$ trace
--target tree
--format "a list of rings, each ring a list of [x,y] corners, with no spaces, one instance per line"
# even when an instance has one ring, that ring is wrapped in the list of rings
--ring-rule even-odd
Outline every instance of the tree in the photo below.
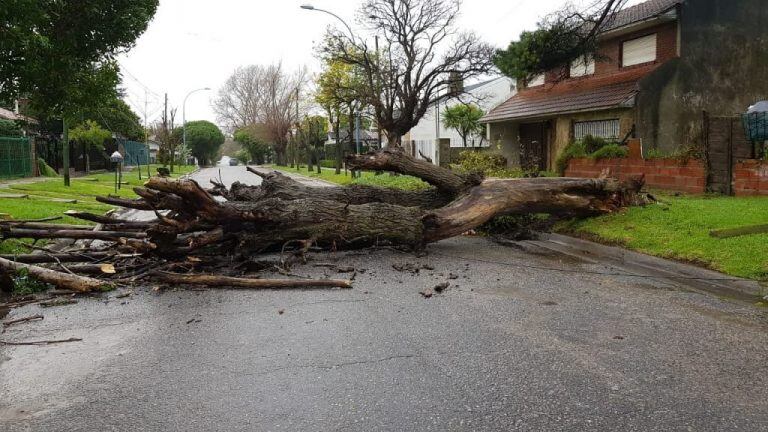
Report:
[[[85,167],[86,173],[90,173],[90,152],[92,148],[103,149],[104,141],[112,137],[110,131],[104,129],[96,122],[92,120],[85,120],[84,122],[71,130],[70,135],[71,139],[84,145],[85,161],[86,162]]]
[[[225,139],[224,135],[216,125],[208,121],[202,120],[196,121],[186,122],[186,137],[187,145],[192,155],[198,159],[200,165],[209,165],[215,158],[218,151]]]
[[[84,118],[93,120],[101,127],[120,135],[130,140],[140,141],[144,139],[144,130],[140,118],[131,108],[128,104],[118,97],[113,97],[105,103],[95,107],[82,111],[80,115]]]
[[[306,117],[301,123],[298,131],[299,139],[302,143],[307,157],[308,167],[308,171],[312,171],[312,167],[313,161],[317,161],[317,172],[321,173],[321,168],[318,155],[327,139],[327,128],[328,120],[324,117],[316,115]]]
[[[290,131],[298,121],[295,107],[302,95],[301,90],[306,83],[306,70],[302,69],[291,73],[285,71],[280,63],[268,66],[253,65],[236,69],[219,91],[213,104],[218,120],[224,124],[232,131],[254,124],[263,124],[268,135],[268,140],[276,152],[278,165],[284,165],[286,161],[286,154]]]
[[[390,145],[399,146],[402,136],[415,126],[432,105],[463,93],[463,82],[484,75],[491,69],[493,49],[472,33],[461,33],[456,30],[455,24],[460,7],[460,0],[366,0],[359,15],[362,22],[383,38],[384,46],[377,51],[361,40],[336,29],[329,30],[326,42],[320,51],[327,60],[338,61],[355,67],[363,83],[359,96],[364,103],[372,107],[375,121],[386,133]]]
[[[260,165],[266,163],[267,159],[271,153],[271,149],[265,138],[267,134],[263,126],[254,124],[249,126],[238,129],[233,136],[234,140],[242,146],[243,151],[247,154],[247,158],[242,160],[246,163],[252,161]]]
[[[479,121],[485,113],[478,106],[470,104],[458,104],[447,108],[443,113],[443,122],[445,127],[454,129],[458,132],[462,139],[463,146],[466,147],[468,137],[475,135],[479,135],[482,139],[484,131],[484,127]]]
[[[18,137],[22,136],[22,130],[16,122],[10,120],[0,119],[0,137]]]
[[[494,56],[494,63],[502,73],[510,77],[525,82],[537,75],[553,71],[560,71],[560,78],[566,78],[570,62],[579,59],[600,59],[597,51],[600,29],[610,22],[618,11],[626,4],[627,0],[600,0],[584,11],[578,11],[571,5],[551,15],[538,24],[538,30],[522,32],[518,41],[511,42],[506,50],[498,50]]]
[[[356,83],[352,74],[352,67],[344,63],[336,61],[326,62],[324,71],[318,76],[315,100],[326,112],[335,136],[335,163],[336,174],[340,174],[343,161],[343,149],[340,137],[340,131],[344,120],[345,112],[354,111],[346,108],[358,101]],[[352,122],[347,115],[346,124],[351,126]]]
[[[116,55],[130,48],[141,33],[145,31],[158,6],[158,0],[63,0],[4,0],[0,5],[0,74],[0,99],[11,99],[23,96],[30,98],[33,109],[43,118],[64,118],[64,148],[65,184],[69,185],[68,158],[68,123],[77,113],[105,102],[114,97],[119,79]]]

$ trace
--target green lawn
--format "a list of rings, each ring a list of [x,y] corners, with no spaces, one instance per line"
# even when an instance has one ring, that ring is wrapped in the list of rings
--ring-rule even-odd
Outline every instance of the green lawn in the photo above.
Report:
[[[339,175],[335,174],[335,169],[329,168],[322,168],[320,175],[316,172],[316,168],[310,173],[305,166],[301,169],[285,167],[279,167],[272,165],[267,165],[264,167],[282,171],[300,174],[308,177],[317,178],[341,185],[358,184],[395,188],[407,190],[415,190],[427,188],[428,184],[414,177],[402,175],[394,176],[388,173],[377,174],[373,172],[362,172],[360,178],[352,178],[351,174],[348,170],[346,174],[343,169]]]
[[[0,188],[0,194],[26,194],[30,196],[26,199],[6,198],[0,198],[0,213],[7,213],[15,219],[37,219],[55,216],[61,216],[66,210],[76,210],[97,213],[104,213],[113,207],[95,201],[96,196],[115,195],[114,184],[114,174],[109,173],[87,176],[88,179],[96,179],[96,181],[88,181],[83,178],[72,178],[70,187],[64,186],[62,178],[53,178],[40,182],[25,184],[13,184],[6,188]],[[119,190],[117,195],[124,197],[136,197],[132,187],[141,186],[146,179],[146,167],[144,167],[141,181],[137,170],[123,173],[123,182],[129,183]],[[13,241],[0,242],[0,253],[15,253],[27,250]],[[175,168],[174,176],[182,175],[193,171],[196,167],[188,166]],[[86,226],[89,222],[65,217],[55,223],[82,224]],[[76,199],[76,204],[51,202],[51,198]],[[151,172],[156,173],[157,166],[151,166]]]
[[[659,204],[627,209],[621,213],[560,224],[557,228],[561,232],[578,234],[604,242],[613,243],[638,251],[657,256],[692,262],[735,276],[761,280],[768,280],[768,234],[750,235],[726,239],[713,238],[708,234],[712,230],[768,223],[768,197],[724,197],[694,196],[675,197],[661,195]]]

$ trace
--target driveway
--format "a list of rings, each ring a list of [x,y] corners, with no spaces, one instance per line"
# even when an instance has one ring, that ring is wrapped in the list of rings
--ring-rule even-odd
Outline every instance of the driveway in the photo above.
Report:
[[[83,342],[46,346],[1,347],[0,357],[0,429],[6,431],[51,430],[112,431],[248,431],[361,430],[684,431],[768,430],[768,310],[747,303],[689,290],[686,280],[641,276],[618,265],[609,265],[524,245],[502,246],[477,237],[460,237],[431,245],[423,256],[383,249],[315,255],[306,265],[293,266],[292,273],[309,276],[349,278],[328,265],[352,266],[357,270],[353,290],[152,290],[151,286],[139,288],[128,298],[116,298],[117,293],[82,300],[78,304],[44,310],[32,305],[13,311],[9,319],[42,312],[46,319],[9,327],[0,339],[15,341],[81,337]],[[425,299],[418,292],[446,281],[451,284],[444,292]],[[242,178],[234,169],[231,179]]]

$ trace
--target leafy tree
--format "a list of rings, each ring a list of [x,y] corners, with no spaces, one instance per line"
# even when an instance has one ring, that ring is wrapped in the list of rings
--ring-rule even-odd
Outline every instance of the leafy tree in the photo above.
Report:
[[[16,122],[10,120],[0,119],[0,137],[18,137],[22,136],[22,130]]]
[[[187,145],[192,155],[198,159],[200,165],[209,165],[215,158],[221,146],[224,142],[225,138],[220,129],[214,124],[208,121],[202,120],[196,121],[186,122],[186,137]]]
[[[312,164],[313,160],[317,160],[317,165],[318,173],[321,172],[318,155],[322,149],[324,144],[327,139],[327,126],[328,122],[326,118],[321,116],[316,115],[306,117],[301,123],[298,133],[300,142],[302,143],[307,156],[308,166],[308,170],[312,172]]]
[[[112,137],[111,132],[102,128],[98,123],[92,120],[87,120],[71,130],[69,135],[71,139],[84,145],[85,149],[86,167],[86,173],[90,173],[90,151],[92,148],[103,149],[104,141]]]
[[[317,80],[317,90],[315,96],[316,101],[326,112],[330,123],[334,131],[336,144],[334,157],[336,174],[340,174],[342,165],[343,153],[343,148],[340,141],[340,132],[343,125],[348,127],[354,123],[349,118],[348,112],[354,111],[354,106],[350,110],[350,105],[358,101],[355,88],[357,84],[352,73],[352,66],[339,61],[327,61],[323,72],[319,76]],[[353,136],[348,133],[348,137]]]
[[[258,164],[262,164],[266,163],[267,159],[272,153],[271,147],[266,140],[268,134],[263,125],[253,125],[241,128],[236,131],[233,136],[234,140],[242,146],[242,151],[246,154],[238,153],[238,157],[242,159],[245,163],[252,161]],[[247,158],[242,157],[247,155]]]
[[[573,6],[569,6],[551,15],[538,24],[538,30],[522,32],[518,41],[511,42],[506,50],[498,50],[492,60],[502,73],[512,78],[526,82],[537,75],[552,71],[560,71],[560,78],[567,78],[568,66],[572,61],[582,58],[598,59],[598,37],[601,28],[612,19],[619,10],[626,4],[627,0],[599,0],[585,11],[574,10]]]
[[[29,97],[35,114],[42,118],[63,118],[65,143],[64,164],[68,167],[67,125],[78,113],[106,102],[115,97],[119,79],[116,55],[130,48],[147,27],[158,6],[158,0],[3,0],[0,4],[0,63],[0,99],[11,99],[23,96]],[[69,171],[65,168],[65,184],[69,184]]]
[[[462,139],[463,146],[467,148],[467,138],[474,135],[479,135],[482,139],[484,130],[482,125],[479,121],[485,113],[484,111],[475,105],[469,104],[457,104],[446,109],[443,114],[442,118],[444,125],[448,128],[454,129],[458,132]]]
[[[131,108],[128,104],[118,97],[114,97],[99,106],[81,112],[82,118],[91,119],[104,128],[110,131],[121,135],[130,140],[141,141],[144,139],[144,130],[140,118]]]

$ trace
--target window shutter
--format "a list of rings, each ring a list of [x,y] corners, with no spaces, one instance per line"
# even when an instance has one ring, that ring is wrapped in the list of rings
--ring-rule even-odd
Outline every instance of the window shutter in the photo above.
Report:
[[[578,59],[573,61],[570,66],[570,77],[579,77],[594,74],[595,70],[595,63],[594,59],[589,59],[589,61],[586,61],[586,57],[582,57]]]
[[[540,74],[535,76],[529,81],[527,86],[529,87],[533,87],[540,86],[545,84],[545,74]]]
[[[627,41],[622,44],[622,66],[629,66],[651,62],[656,60],[657,56],[657,34],[653,34],[647,36]]]

